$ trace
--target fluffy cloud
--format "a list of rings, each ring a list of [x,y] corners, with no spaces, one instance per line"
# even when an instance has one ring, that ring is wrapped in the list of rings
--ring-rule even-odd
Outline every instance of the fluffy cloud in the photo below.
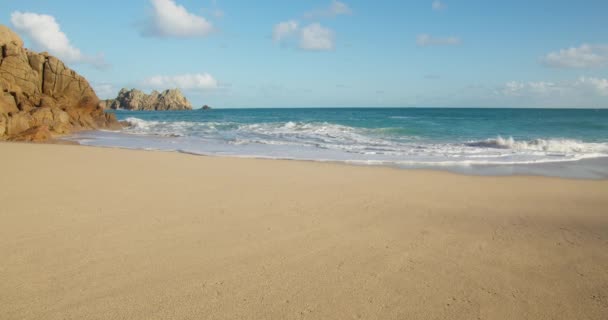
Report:
[[[304,27],[301,31],[300,48],[307,50],[317,50],[315,51],[333,50],[334,46],[334,32],[330,29],[326,28],[322,26],[318,23],[314,23]]]
[[[157,75],[146,79],[142,83],[144,87],[156,89],[178,88],[186,90],[210,90],[217,89],[219,86],[217,80],[207,73],[200,73],[198,74],[188,74],[168,76]]]
[[[323,26],[318,22],[313,22],[301,28],[297,20],[290,20],[276,24],[273,28],[272,38],[275,43],[281,43],[297,38],[299,48],[304,50],[315,51],[328,51],[335,49],[335,33],[333,30]],[[332,0],[328,8],[321,9],[312,11],[304,14],[304,18],[308,19],[334,17],[340,15],[347,15],[352,14],[352,9],[346,4],[336,0]]]
[[[272,37],[274,42],[280,42],[294,35],[298,30],[298,22],[294,20],[290,20],[283,22],[279,23],[274,26],[273,31]]]
[[[11,21],[16,31],[27,36],[36,50],[47,51],[68,63],[87,63],[99,68],[107,67],[108,65],[104,60],[103,55],[91,56],[83,54],[80,49],[73,46],[66,35],[61,29],[59,25],[53,16],[28,12],[23,12],[16,11],[11,14]]]
[[[274,26],[273,31],[273,40],[277,43],[281,43],[297,37],[299,42],[299,47],[304,50],[317,51],[326,51],[334,49],[335,35],[332,29],[324,27],[318,23],[312,23],[302,28],[299,27],[298,22],[294,20],[289,20],[291,21],[282,22]]]
[[[562,49],[556,52],[552,52],[543,57],[541,61],[544,64],[551,67],[566,68],[587,68],[602,67],[608,65],[608,45],[592,45],[584,44],[579,47],[573,47],[565,49]]]
[[[436,11],[444,10],[447,9],[447,5],[441,1],[437,0],[434,0],[432,4],[432,9]]]
[[[165,37],[178,37],[182,38],[207,36],[214,31],[213,24],[203,17],[194,14],[187,11],[186,8],[172,0],[150,0],[152,7],[152,11],[148,19],[143,25],[141,31],[142,35],[146,36]]]
[[[426,34],[421,34],[416,37],[416,42],[418,46],[452,46],[461,44],[460,38],[452,36],[450,37],[434,37],[430,35]]]
[[[337,0],[333,0],[329,6],[329,7],[305,13],[304,16],[305,18],[310,19],[320,18],[333,17],[340,15],[347,15],[352,14],[352,9],[346,4]]]

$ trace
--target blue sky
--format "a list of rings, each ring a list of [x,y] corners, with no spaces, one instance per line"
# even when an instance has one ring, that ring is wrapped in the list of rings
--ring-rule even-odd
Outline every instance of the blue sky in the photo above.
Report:
[[[32,49],[49,52],[61,58],[90,81],[102,98],[114,97],[121,87],[135,87],[147,90],[180,87],[196,106],[207,104],[217,107],[572,107],[608,108],[608,1],[391,1],[335,0],[285,1],[173,0],[86,1],[0,0],[0,22],[16,30]]]

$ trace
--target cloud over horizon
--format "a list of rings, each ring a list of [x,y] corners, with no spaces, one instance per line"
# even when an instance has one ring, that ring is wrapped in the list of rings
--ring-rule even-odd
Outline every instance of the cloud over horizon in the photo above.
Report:
[[[219,88],[218,81],[208,73],[198,73],[194,74],[166,75],[157,75],[144,79],[141,84],[147,88],[161,90],[173,88],[177,88],[185,90],[213,90]]]
[[[572,97],[593,96],[604,97],[608,96],[608,79],[593,77],[580,77],[575,80],[557,82],[551,81],[532,81],[528,82],[514,81],[508,82],[496,91],[497,94],[505,96],[528,98],[533,97],[542,97],[550,99],[564,97]]]
[[[143,36],[156,37],[170,37],[183,38],[204,37],[210,35],[215,30],[211,22],[205,18],[191,13],[183,6],[178,4],[173,0],[149,0],[152,6],[152,10],[147,19],[141,26],[140,34]]]
[[[117,90],[114,86],[113,84],[106,82],[92,82],[90,83],[97,95],[100,99],[112,99],[116,97],[118,91]]]
[[[32,43],[34,49],[41,51],[46,51],[67,63],[84,64],[88,64],[100,69],[109,67],[101,53],[94,56],[83,54],[80,49],[72,45],[66,34],[62,31],[60,26],[52,15],[16,11],[11,14],[11,22],[17,32],[21,33],[28,37]]]
[[[596,45],[582,44],[581,46],[564,49],[554,52],[549,53],[540,60],[546,66],[558,68],[595,68],[608,66],[608,45]]]

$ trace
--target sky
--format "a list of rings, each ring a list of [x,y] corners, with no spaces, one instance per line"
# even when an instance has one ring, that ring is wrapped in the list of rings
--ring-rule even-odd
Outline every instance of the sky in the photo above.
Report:
[[[277,107],[495,107],[608,108],[608,1],[545,1],[388,0],[380,1],[358,0],[243,1],[229,0],[132,0],[126,1],[0,0],[0,23],[10,27],[22,36],[27,47],[39,51],[48,51],[87,78],[101,98],[114,98],[122,87],[141,89],[145,91],[180,88],[196,108],[206,104],[218,108]]]

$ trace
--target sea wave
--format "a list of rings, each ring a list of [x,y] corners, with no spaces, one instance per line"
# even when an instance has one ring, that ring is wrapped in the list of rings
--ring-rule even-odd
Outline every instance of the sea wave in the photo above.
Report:
[[[608,153],[608,145],[604,143],[592,143],[569,139],[536,139],[524,141],[518,141],[511,137],[506,138],[500,137],[479,141],[475,141],[467,143],[466,146],[488,148],[507,149],[525,151],[539,151],[543,152],[567,154],[570,153]]]
[[[153,135],[157,136],[178,137],[193,136],[209,134],[214,134],[220,131],[233,129],[239,126],[238,124],[227,122],[203,122],[181,121],[165,121],[145,120],[133,117],[129,117],[122,121],[126,124],[125,132],[130,134]]]
[[[323,148],[354,149],[379,148],[386,151],[396,150],[393,143],[384,139],[370,135],[371,130],[357,128],[325,122],[278,122],[256,123],[247,124],[230,122],[200,122],[178,121],[159,121],[145,120],[133,117],[128,117],[124,121],[127,125],[125,132],[135,134],[175,137],[185,137],[216,138],[223,139],[228,143],[240,145],[253,143],[271,145],[298,145]]]
[[[187,143],[190,152],[203,154],[224,153],[264,157],[295,158],[314,160],[332,160],[368,163],[417,164],[459,164],[463,165],[480,164],[508,164],[571,161],[589,158],[608,156],[608,144],[561,138],[551,138],[524,140],[518,140],[511,137],[498,137],[474,141],[450,141],[426,139],[412,135],[408,128],[362,128],[327,122],[307,122],[285,121],[249,123],[240,123],[228,121],[158,121],[129,117],[124,120],[127,125],[125,133],[147,136],[173,137],[172,144]],[[212,144],[213,151],[208,150]]]

